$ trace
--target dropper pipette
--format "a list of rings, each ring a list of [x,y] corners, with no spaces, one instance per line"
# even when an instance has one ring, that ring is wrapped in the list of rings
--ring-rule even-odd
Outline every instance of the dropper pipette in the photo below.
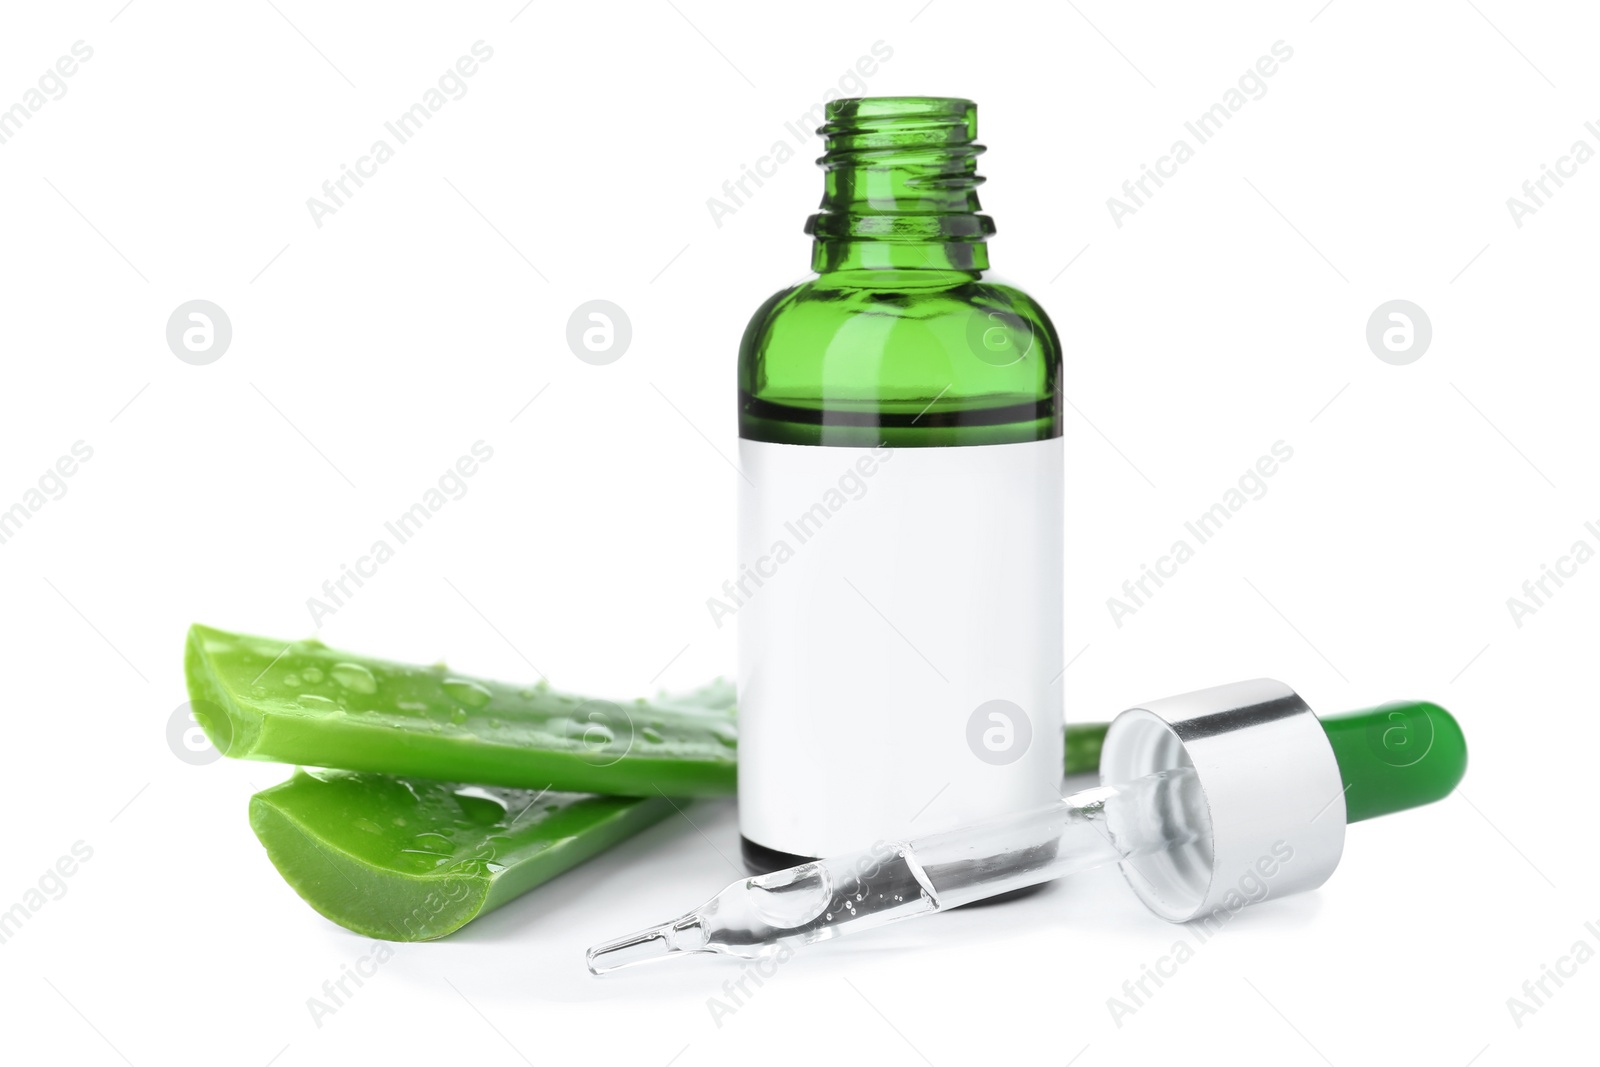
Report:
[[[597,974],[672,953],[710,952],[755,959],[786,945],[807,944],[928,914],[1193,840],[1206,817],[1202,805],[1197,808],[1194,771],[1188,768],[1150,774],[1125,787],[1096,787],[1077,792],[1060,802],[902,843],[881,843],[859,853],[820,860],[733,883],[697,909],[676,920],[596,947],[588,952],[589,969]],[[1108,813],[1121,810],[1133,815],[1170,811],[1172,817],[1135,819],[1135,827],[1114,835],[1108,828]]]
[[[1120,715],[1107,732],[1099,785],[1045,806],[904,842],[889,843],[736,882],[682,917],[590,948],[587,965],[596,974],[677,954],[714,953],[749,959],[943,910],[1117,862],[1134,890],[1161,917],[1182,922],[1320,885],[1339,862],[1345,823],[1427,803],[1449,794],[1465,771],[1465,743],[1455,719],[1435,704],[1397,703],[1319,721],[1289,687],[1264,678],[1151,702]]]

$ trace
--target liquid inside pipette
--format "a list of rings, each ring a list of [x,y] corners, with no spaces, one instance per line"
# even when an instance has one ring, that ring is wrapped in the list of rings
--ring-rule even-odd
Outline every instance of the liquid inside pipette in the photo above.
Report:
[[[1053,804],[907,842],[883,843],[860,853],[821,860],[732,883],[700,907],[672,921],[593,947],[587,955],[589,969],[596,974],[672,955],[707,952],[749,959],[943,910],[1140,855],[1188,845],[1210,835],[1205,803],[1193,769],[1185,767],[1149,775],[1123,786],[1088,788]]]

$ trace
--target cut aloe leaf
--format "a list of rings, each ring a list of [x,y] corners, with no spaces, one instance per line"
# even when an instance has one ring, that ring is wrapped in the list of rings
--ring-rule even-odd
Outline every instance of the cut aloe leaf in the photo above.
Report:
[[[440,666],[412,666],[339,652],[312,640],[291,642],[241,635],[196,625],[189,629],[184,668],[194,715],[218,750],[233,757],[508,787],[622,795],[726,795],[736,785],[736,739],[732,684],[720,679],[689,693],[621,704],[558,692],[543,685],[519,686],[463,676]],[[1069,726],[1066,731],[1066,773],[1094,772],[1106,726],[1102,723]]]
[[[328,919],[365,936],[394,941],[420,941],[442,937],[657,822],[674,810],[667,798],[622,798],[462,785],[351,771],[301,771],[289,780],[254,795],[250,803],[250,824],[283,878],[312,907]]]
[[[732,686],[719,682],[682,698],[619,703],[558,692],[543,684],[515,685],[468,677],[439,666],[412,666],[339,652],[313,640],[291,642],[241,635],[196,625],[189,629],[184,668],[194,715],[215,746],[228,756],[454,782],[629,796],[732,794],[737,779]]]

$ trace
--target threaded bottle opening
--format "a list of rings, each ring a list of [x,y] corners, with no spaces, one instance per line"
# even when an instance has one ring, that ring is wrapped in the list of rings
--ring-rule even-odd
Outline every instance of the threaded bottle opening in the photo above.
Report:
[[[943,149],[966,156],[975,156],[985,149],[976,143],[976,104],[966,99],[925,97],[840,98],[826,105],[826,122],[816,131],[825,138],[826,154],[818,163],[828,169],[868,159],[885,159],[904,154],[916,154]]]
[[[827,104],[825,124],[816,131],[825,139],[825,153],[818,161],[825,174],[825,190],[820,213],[808,220],[807,231],[819,239],[854,239],[900,241],[980,241],[995,231],[992,220],[981,214],[976,188],[984,180],[976,171],[976,159],[986,148],[976,143],[976,104],[966,99],[931,97],[844,98]]]

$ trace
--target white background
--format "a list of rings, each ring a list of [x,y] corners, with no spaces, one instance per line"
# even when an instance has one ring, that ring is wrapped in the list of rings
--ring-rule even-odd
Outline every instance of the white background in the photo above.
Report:
[[[94,455],[0,552],[7,693],[3,909],[81,840],[94,854],[0,951],[5,1059],[109,1064],[407,1062],[704,1064],[839,1057],[889,1063],[1268,1061],[1287,1064],[1571,1062],[1591,1056],[1600,963],[1588,963],[1518,1028],[1506,1004],[1600,920],[1592,826],[1596,563],[1516,626],[1505,603],[1596,521],[1593,310],[1600,162],[1588,164],[1519,229],[1505,202],[1600,120],[1594,13],[1581,6],[1462,2],[1193,5],[883,3],[346,4],[102,0],[74,5],[6,4],[0,33],[0,106],[12,105],[79,39],[94,55],[0,150],[3,405],[0,506],[10,507],[78,440]],[[1323,712],[1408,696],[1438,699],[1465,723],[1474,760],[1461,794],[1427,809],[1351,828],[1344,865],[1321,891],[1245,912],[1118,1027],[1106,1002],[1187,933],[1154,920],[1108,871],[1007,906],[954,914],[804,952],[718,1024],[707,1007],[740,967],[706,959],[592,980],[583,947],[684,910],[732,878],[738,838],[731,802],[702,804],[443,942],[400,947],[348,1004],[316,1026],[306,1001],[373,946],[314,915],[277,877],[246,825],[246,797],[286,773],[271,764],[182,763],[166,743],[189,621],[290,638],[313,632],[306,602],[479,439],[495,450],[469,488],[320,629],[335,647],[495,674],[620,698],[731,671],[733,627],[716,630],[705,611],[734,557],[735,347],[749,312],[809,263],[801,226],[821,192],[814,139],[718,228],[705,204],[881,40],[893,49],[868,91],[972,96],[979,102],[996,270],[1046,302],[1066,343],[1068,714],[1097,719],[1143,699],[1264,673],[1287,680]],[[1295,457],[1157,596],[1116,627],[1105,603],[1280,439]],[[1280,39],[1295,50],[1266,88],[1120,229],[1105,204]],[[319,229],[305,204],[480,39],[495,50],[467,87]],[[633,345],[609,367],[580,363],[563,341],[571,310],[596,297],[627,309]],[[200,297],[226,309],[235,337],[217,363],[188,366],[164,342],[172,309]],[[1389,366],[1365,345],[1367,316],[1395,297],[1425,308],[1435,337],[1420,361]]]

